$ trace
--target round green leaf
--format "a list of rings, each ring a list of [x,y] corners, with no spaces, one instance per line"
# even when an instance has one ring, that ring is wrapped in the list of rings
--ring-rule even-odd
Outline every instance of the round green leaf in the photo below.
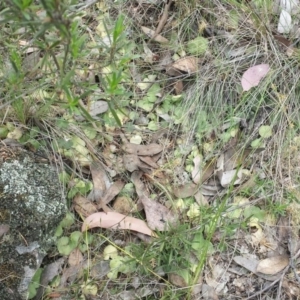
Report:
[[[268,138],[272,136],[272,127],[267,125],[262,125],[264,126],[260,126],[259,131],[259,133],[262,138]]]
[[[190,54],[195,55],[201,55],[205,53],[207,51],[208,47],[208,40],[205,38],[201,36],[200,36],[192,40],[190,40],[187,44],[187,49]]]
[[[256,149],[262,146],[261,139],[255,139],[255,140],[251,142],[251,147],[255,149]]]

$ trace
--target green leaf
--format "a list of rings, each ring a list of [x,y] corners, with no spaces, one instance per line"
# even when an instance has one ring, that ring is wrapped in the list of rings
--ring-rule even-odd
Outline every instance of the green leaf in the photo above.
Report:
[[[251,142],[251,147],[255,149],[262,147],[262,143],[261,139],[255,139],[255,140]]]
[[[63,230],[61,225],[60,225],[56,228],[55,235],[56,237],[60,237],[63,233]]]
[[[159,126],[157,122],[153,121],[150,121],[148,125],[148,129],[153,130],[151,131],[155,131],[158,130]]]
[[[119,16],[115,24],[115,26],[113,32],[113,43],[115,44],[120,36],[124,30],[124,24],[123,26],[124,19],[124,15],[119,15]]]
[[[58,145],[58,147],[62,149],[66,149],[67,150],[72,148],[73,144],[72,140],[66,140],[62,138],[60,139],[59,139],[56,141]]]
[[[7,134],[8,134],[8,130],[7,127],[1,126],[0,129],[0,138],[2,139],[6,138]]]
[[[150,112],[153,108],[154,107],[154,103],[149,102],[147,98],[145,97],[144,99],[137,102],[137,106],[140,108],[141,108],[147,112]]]
[[[252,217],[252,216],[257,218],[259,221],[263,221],[265,217],[266,213],[258,207],[256,206],[249,206],[245,208],[244,213],[244,217],[247,218]]]
[[[96,137],[97,133],[97,132],[94,128],[90,127],[87,127],[83,129],[84,131],[84,132],[88,138],[92,140]]]
[[[66,171],[62,171],[64,172],[59,173],[58,177],[60,182],[64,184],[64,185],[68,185],[67,184],[70,180],[70,176]]]
[[[112,114],[116,122],[121,129],[122,125],[122,124],[119,117],[117,113],[109,101],[107,102],[109,107],[110,111]]]
[[[262,125],[264,126],[260,126],[259,131],[259,133],[262,138],[268,138],[272,136],[272,127],[267,125]]]
[[[74,240],[74,236],[72,241],[69,237],[63,236],[57,240],[57,248],[60,254],[63,255],[68,256],[72,251],[73,250],[77,247],[77,243]]]
[[[71,233],[70,237],[70,241],[75,244],[76,244],[77,247],[78,242],[82,235],[83,234],[79,231],[75,231]]]
[[[38,287],[39,289],[40,282],[40,278],[42,274],[43,270],[43,268],[39,268],[35,273],[29,285],[28,292],[28,299],[33,299],[36,295]]]
[[[208,40],[205,38],[201,36],[200,36],[192,40],[190,40],[187,44],[187,49],[190,54],[195,55],[200,55],[205,54],[208,48]]]
[[[200,251],[203,247],[205,241],[203,237],[203,235],[201,231],[198,231],[195,235],[192,242],[192,247],[195,251],[200,252]]]
[[[62,227],[63,228],[68,228],[72,225],[74,224],[75,220],[75,218],[73,214],[69,212],[67,212],[66,216],[64,218],[60,223],[60,224]]]

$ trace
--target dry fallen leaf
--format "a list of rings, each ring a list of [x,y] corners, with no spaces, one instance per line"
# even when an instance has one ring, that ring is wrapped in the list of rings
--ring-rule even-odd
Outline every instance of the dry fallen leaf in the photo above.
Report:
[[[218,170],[217,173],[218,176],[222,187],[227,187],[231,185],[231,184],[236,185],[240,184],[246,180],[249,176],[250,178],[250,171],[246,169],[242,169],[238,170],[232,170],[221,172],[223,171]]]
[[[195,184],[199,184],[201,181],[202,174],[201,170],[202,160],[203,162],[203,158],[200,154],[193,159],[194,166],[192,170],[192,179]]]
[[[174,285],[178,287],[187,287],[188,285],[188,284],[184,279],[183,277],[178,274],[174,273],[170,273],[168,277],[169,281]]]
[[[266,280],[270,281],[274,281],[280,278],[281,274],[278,275],[268,276],[257,272],[257,267],[259,262],[257,259],[244,257],[242,256],[237,256],[233,258],[234,262],[241,266],[260,277]]]
[[[173,225],[177,222],[177,218],[175,214],[166,207],[158,202],[154,200],[152,200],[145,196],[141,196],[140,200],[143,204],[146,215],[147,222],[149,227],[154,230],[165,231],[169,229],[168,223],[169,224]]]
[[[107,111],[108,109],[108,105],[106,101],[99,100],[92,103],[88,109],[88,111],[93,118],[95,119],[99,119],[100,118],[96,116]]]
[[[140,198],[145,195],[145,196],[149,196],[148,190],[144,188],[144,184],[143,183],[140,179],[143,173],[140,171],[134,171],[131,176],[131,180],[135,186],[137,194]]]
[[[93,119],[98,120],[100,120],[100,118],[98,115],[103,113],[107,111],[108,109],[108,103],[105,101],[100,100],[92,103],[91,103],[89,107],[85,107],[83,104],[83,106]],[[85,119],[86,118],[82,115],[77,114],[74,116],[77,121],[84,121]]]
[[[202,288],[202,292],[203,300],[217,300],[219,299],[217,294],[214,288],[213,287],[206,284],[203,284]]]
[[[285,33],[285,34],[289,33],[292,29],[293,27],[291,14],[287,11],[283,9],[282,10],[280,14],[277,30],[280,33]]]
[[[130,143],[126,143],[123,148],[124,151],[129,154],[135,154],[141,156],[152,156],[162,152],[163,148],[161,147],[163,146],[153,143],[146,145],[141,145]]]
[[[128,154],[123,156],[123,162],[125,169],[129,171],[130,172],[136,171],[140,169],[141,163],[137,155],[133,154]]]
[[[90,215],[98,211],[96,205],[86,198],[81,196],[79,194],[75,196],[73,200],[73,204],[74,208],[81,218],[84,219]]]
[[[153,161],[152,157],[146,156],[140,156],[139,159],[143,162],[150,166],[152,168],[157,169],[158,167],[158,166],[154,160]]]
[[[215,158],[211,160],[206,163],[206,164],[203,168],[202,172],[201,183],[205,182],[208,179],[213,175],[215,168],[216,164],[216,160]]]
[[[42,299],[44,291],[50,281],[56,276],[60,273],[60,269],[61,269],[65,261],[65,258],[61,258],[48,265],[44,268],[40,279],[40,283],[39,288],[35,297],[35,299]]]
[[[80,264],[83,260],[83,256],[81,252],[78,248],[74,248],[76,249],[72,250],[70,254],[69,253],[68,262],[69,266],[76,266]]]
[[[141,26],[142,31],[149,37],[152,38],[154,35],[155,37],[154,38],[153,40],[158,42],[162,44],[168,43],[169,41],[161,35],[159,34],[155,36],[155,33],[155,31],[143,26]]]
[[[174,85],[174,87],[176,95],[181,95],[183,91],[183,87],[184,88],[182,80],[177,80]]]
[[[111,184],[106,172],[100,163],[96,162],[93,162],[90,167],[91,175],[92,173],[93,185],[93,189],[90,194],[89,193],[88,199],[92,201],[98,201],[98,199],[104,196],[105,191],[109,188]]]
[[[112,199],[113,201],[114,197],[118,195],[123,188],[125,184],[123,181],[119,180],[115,182],[114,182],[106,192],[104,196],[103,197],[102,201],[106,204],[108,204]]]
[[[113,207],[116,212],[127,215],[128,214],[133,211],[136,211],[137,209],[135,204],[132,199],[126,196],[118,196],[114,202]]]
[[[259,64],[261,65],[257,65],[250,68],[243,74],[241,82],[242,83],[243,91],[247,91],[251,89],[253,87],[257,86],[262,79],[266,76],[270,69],[269,65],[267,64]]]
[[[283,270],[284,268],[288,266],[289,262],[289,257],[286,255],[279,255],[277,256],[276,256],[264,259],[260,261],[259,262],[256,268],[256,271],[265,274],[270,275],[274,275],[279,272]]]
[[[92,228],[98,227],[110,229],[123,229],[136,231],[151,236],[155,236],[154,232],[149,228],[145,222],[139,219],[133,217],[129,217],[115,212],[109,212],[105,213],[103,212],[99,212],[91,215],[84,220],[82,227],[82,232]]]
[[[181,71],[186,72],[189,74],[196,72],[198,69],[199,59],[193,56],[190,56],[186,57],[179,59],[172,64],[172,67]]]
[[[199,190],[199,186],[193,183],[188,183],[186,184],[181,186],[175,187],[173,188],[173,192],[176,197],[179,198],[186,198],[192,196]]]

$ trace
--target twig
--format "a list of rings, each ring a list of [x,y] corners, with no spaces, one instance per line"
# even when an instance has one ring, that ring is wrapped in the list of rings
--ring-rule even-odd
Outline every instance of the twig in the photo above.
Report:
[[[164,8],[163,14],[155,31],[153,35],[149,41],[153,41],[162,30],[164,27],[166,23],[168,18],[168,14],[170,6],[171,6],[172,0],[167,0],[167,2]]]

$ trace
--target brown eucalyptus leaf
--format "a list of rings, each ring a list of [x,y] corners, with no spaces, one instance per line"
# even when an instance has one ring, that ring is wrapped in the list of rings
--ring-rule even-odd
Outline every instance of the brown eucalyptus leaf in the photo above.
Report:
[[[172,67],[181,71],[186,72],[189,74],[196,72],[198,70],[198,66],[199,60],[198,58],[192,56],[188,56],[188,57],[181,58],[176,61],[172,64]]]
[[[98,211],[96,205],[95,205],[89,200],[88,199],[77,194],[74,198],[73,200],[73,204],[74,208],[83,220],[84,219],[90,215]]]
[[[203,169],[202,173],[201,182],[202,183],[204,182],[212,176],[214,172],[216,165],[216,160],[215,158],[207,162]]]
[[[110,212],[106,213],[102,212],[98,212],[86,218],[83,223],[81,231],[85,231],[92,228],[98,227],[112,229],[122,229],[131,230],[139,232],[146,234],[150,236],[155,236],[154,232],[150,229],[144,221],[136,218],[130,217],[114,212]]]
[[[136,154],[139,156],[152,156],[162,152],[163,149],[162,146],[154,143],[152,143],[148,145],[139,145],[131,143],[128,143],[124,145],[123,149],[126,153],[131,154]]]
[[[80,264],[83,260],[83,256],[81,252],[78,248],[74,248],[76,249],[73,249],[69,255],[68,260],[69,267],[70,266],[75,266],[80,265]]]
[[[145,213],[146,213],[146,217],[149,228],[153,229],[154,230],[164,231],[168,230],[169,224],[174,224],[177,222],[177,218],[175,214],[166,207],[158,202],[149,198],[145,196],[141,196],[140,199],[144,207]]]
[[[234,262],[248,270],[252,273],[253,273],[262,278],[269,281],[274,281],[280,278],[281,274],[268,276],[261,273],[257,272],[257,267],[259,263],[259,262],[257,259],[245,257],[243,256],[237,256],[233,258]]]
[[[155,162],[156,162],[161,158],[162,152],[156,154],[152,156],[151,155],[151,159]]]
[[[137,155],[131,154],[125,154],[123,157],[123,161],[125,169],[129,171],[129,172],[133,172],[134,171],[139,170],[140,161]]]
[[[139,198],[140,198],[145,195],[145,196],[149,196],[149,194],[145,188],[144,184],[140,179],[143,173],[140,171],[134,171],[131,176],[131,180],[135,186],[136,190],[136,192]]]
[[[123,188],[125,184],[123,181],[119,180],[115,182],[114,182],[106,192],[102,199],[103,203],[107,204],[115,198],[120,192]]]
[[[162,44],[165,44],[169,42],[168,39],[164,38],[163,36],[159,34],[155,36],[155,31],[147,27],[143,26],[141,26],[142,31],[149,37],[152,38],[154,35],[154,41],[158,42]]]
[[[140,170],[144,172],[145,173],[150,174],[151,172],[151,167],[147,164],[141,161],[139,157],[136,155],[131,154],[129,155],[124,155],[123,158],[124,168],[131,172],[138,170]]]
[[[182,80],[177,80],[174,85],[174,87],[176,95],[181,95],[183,91],[183,84]]]
[[[186,198],[192,196],[198,191],[199,187],[199,186],[193,183],[187,183],[187,184],[176,187],[173,188],[173,191],[174,195],[178,198]]]
[[[181,288],[189,286],[188,285],[188,284],[183,277],[178,274],[174,273],[170,273],[168,277],[168,280],[174,285],[178,287],[182,287]]]
[[[139,158],[140,160],[148,165],[153,168],[156,169],[159,167],[156,163],[156,162],[153,161],[151,157],[147,156],[140,156]]]
[[[103,167],[100,163],[94,161],[90,166],[90,170],[92,175],[93,183],[93,189],[90,194],[89,193],[88,199],[92,201],[97,201],[104,195],[105,191],[109,188],[110,184],[110,181],[108,177],[106,172]]]
[[[264,259],[260,261],[259,262],[256,268],[256,271],[261,273],[269,275],[273,275],[283,270],[289,263],[289,257],[286,255],[280,255],[272,257],[271,257]]]
[[[118,196],[115,200],[113,206],[114,211],[118,212],[119,213],[127,215],[132,212],[136,212],[136,205],[132,199],[126,196]]]

